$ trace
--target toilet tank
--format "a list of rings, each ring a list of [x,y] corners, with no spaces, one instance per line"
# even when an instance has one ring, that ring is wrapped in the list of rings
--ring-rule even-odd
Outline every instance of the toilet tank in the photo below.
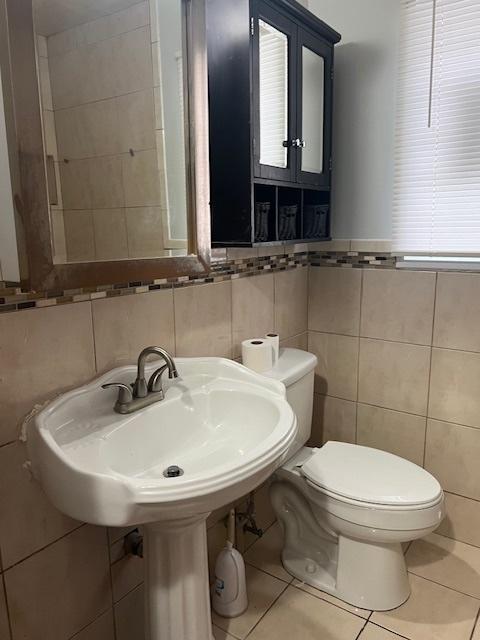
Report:
[[[293,455],[310,439],[312,422],[314,385],[314,373],[317,362],[317,356],[302,350],[290,348],[280,349],[279,357],[274,367],[263,375],[282,381],[285,385],[287,392],[287,399],[297,417],[298,427],[298,433],[288,452],[288,458]]]

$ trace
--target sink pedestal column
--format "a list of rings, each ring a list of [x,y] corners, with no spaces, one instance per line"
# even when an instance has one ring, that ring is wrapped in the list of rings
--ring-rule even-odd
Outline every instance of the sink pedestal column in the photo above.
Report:
[[[146,634],[147,640],[213,640],[210,607],[206,525],[207,514],[199,516],[171,521],[165,521],[144,525],[145,596]]]

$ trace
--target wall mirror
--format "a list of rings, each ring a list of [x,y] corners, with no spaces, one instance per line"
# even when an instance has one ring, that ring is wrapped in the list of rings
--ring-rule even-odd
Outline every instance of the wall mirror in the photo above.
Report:
[[[201,273],[208,271],[210,250],[207,83],[204,0],[3,0],[1,70],[17,241],[22,279],[36,289],[69,288]]]

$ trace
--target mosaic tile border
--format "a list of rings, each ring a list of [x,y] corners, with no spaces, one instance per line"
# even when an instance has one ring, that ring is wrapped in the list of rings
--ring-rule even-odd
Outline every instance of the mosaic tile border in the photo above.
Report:
[[[130,295],[165,289],[170,289],[212,283],[217,283],[244,277],[249,277],[269,272],[276,272],[309,266],[309,255],[307,251],[297,253],[269,256],[219,260],[212,262],[210,275],[204,277],[186,276],[175,278],[156,279],[151,281],[122,283],[86,288],[82,288],[60,291],[38,292],[27,291],[17,286],[0,289],[0,314],[28,309],[47,307],[106,298]]]
[[[390,253],[372,253],[349,251],[313,251],[309,253],[309,264],[312,266],[340,266],[354,268],[388,268],[392,269],[396,268],[398,258]]]
[[[398,259],[389,253],[381,253],[346,251],[310,251],[304,250],[285,254],[231,258],[220,256],[213,260],[210,275],[203,277],[189,276],[140,282],[132,282],[59,291],[37,292],[26,291],[12,283],[0,283],[0,314],[28,309],[47,307],[106,298],[145,293],[151,291],[222,282],[239,278],[309,266],[357,268],[385,268],[394,269]]]

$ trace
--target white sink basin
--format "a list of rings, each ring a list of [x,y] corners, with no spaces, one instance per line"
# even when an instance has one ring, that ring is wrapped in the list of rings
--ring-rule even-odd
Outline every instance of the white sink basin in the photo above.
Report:
[[[59,397],[36,416],[28,434],[29,451],[35,473],[53,503],[68,516],[91,523],[112,526],[124,526],[208,512],[241,496],[260,484],[282,461],[282,457],[295,436],[296,422],[292,411],[285,398],[285,388],[281,383],[263,377],[230,360],[215,358],[175,359],[181,379],[165,381],[165,399],[127,416],[113,412],[116,389],[103,390],[100,385],[113,380],[128,383],[135,379],[136,367],[118,368],[87,385]],[[170,465],[177,465],[185,472],[179,477],[167,478],[162,474]],[[148,373],[156,367],[151,364]]]
[[[113,381],[129,384],[135,379],[136,368],[132,366],[115,369],[89,384],[61,396],[36,415],[29,425],[28,447],[34,473],[56,507],[73,518],[94,524],[113,526],[148,524],[144,529],[147,593],[147,632],[150,640],[211,640],[205,522],[209,512],[246,494],[264,481],[282,462],[296,434],[296,419],[287,399],[284,384],[259,375],[232,361],[219,358],[178,358],[175,362],[181,378],[164,381],[165,399],[126,416],[113,412],[117,389],[102,390],[101,385]],[[177,477],[165,477],[164,470],[173,465],[178,466],[184,473]],[[188,584],[186,591],[178,590],[178,579],[184,579]],[[146,368],[149,375],[158,365],[158,360]]]

